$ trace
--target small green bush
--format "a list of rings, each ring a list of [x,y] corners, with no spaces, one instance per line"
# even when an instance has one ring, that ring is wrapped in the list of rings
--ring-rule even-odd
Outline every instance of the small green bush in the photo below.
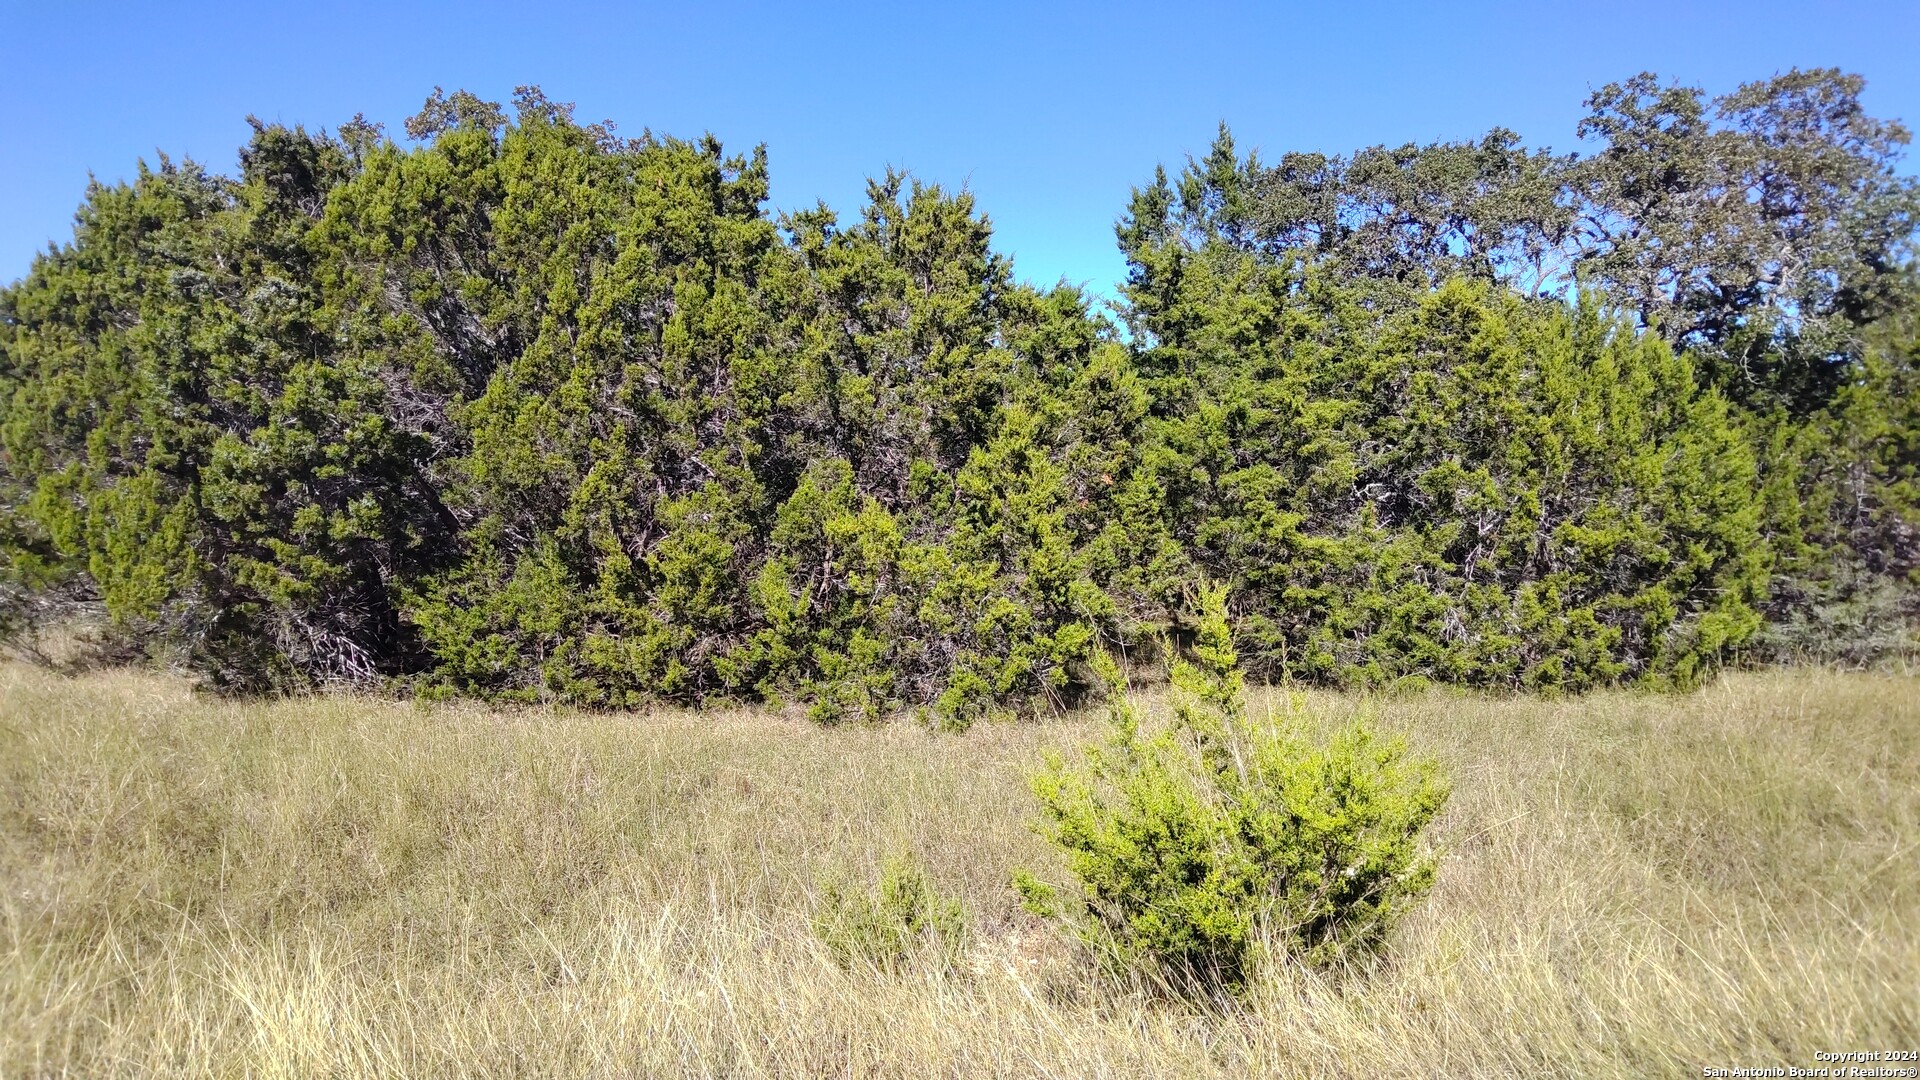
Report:
[[[934,957],[943,968],[956,965],[964,934],[964,915],[959,901],[940,896],[916,863],[910,857],[898,856],[886,860],[876,891],[848,893],[837,884],[827,885],[822,907],[815,917],[814,930],[844,967],[864,964],[890,971],[898,970],[916,957]]]
[[[1089,748],[1085,766],[1071,766],[1055,755],[1032,781],[1044,814],[1043,832],[1063,851],[1079,886],[1070,897],[1023,871],[1014,880],[1032,911],[1065,921],[1110,965],[1155,973],[1179,990],[1238,994],[1248,985],[1258,941],[1269,940],[1309,963],[1327,963],[1351,948],[1371,946],[1432,883],[1435,864],[1420,846],[1420,834],[1442,807],[1449,792],[1430,761],[1409,758],[1400,740],[1379,738],[1358,722],[1319,744],[1287,726],[1249,719],[1224,611],[1224,588],[1204,592],[1204,616],[1193,652],[1198,663],[1177,662],[1172,673],[1178,695],[1175,723],[1149,737],[1117,677],[1110,683],[1114,734],[1109,745]]]

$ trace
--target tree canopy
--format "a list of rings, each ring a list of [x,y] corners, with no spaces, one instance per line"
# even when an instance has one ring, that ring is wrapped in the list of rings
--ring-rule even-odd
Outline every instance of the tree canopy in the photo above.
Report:
[[[91,186],[68,242],[0,294],[0,631],[28,641],[34,626],[94,611],[96,649],[183,666],[236,692],[348,685],[608,706],[731,698],[794,700],[825,721],[917,711],[946,723],[1071,704],[1100,686],[1105,653],[1148,659],[1190,635],[1198,595],[1221,586],[1240,655],[1256,674],[1351,685],[1427,680],[1496,687],[1686,686],[1740,657],[1871,656],[1909,647],[1920,610],[1920,399],[1912,253],[1920,186],[1895,170],[1906,129],[1862,112],[1858,76],[1797,70],[1716,98],[1642,74],[1592,95],[1582,156],[1524,147],[1516,135],[1327,155],[1240,156],[1224,125],[1209,154],[1136,190],[1116,232],[1130,265],[1117,325],[1075,289],[1021,284],[970,195],[888,172],[857,214],[767,211],[768,155],[575,121],[572,108],[523,86],[509,107],[437,88],[397,141],[360,116],[329,133],[257,122],[232,177],[164,157],[125,184]]]

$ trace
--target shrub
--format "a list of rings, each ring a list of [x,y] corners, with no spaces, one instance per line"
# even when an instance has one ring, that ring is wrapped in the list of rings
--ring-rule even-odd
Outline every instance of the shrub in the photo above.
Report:
[[[897,856],[886,861],[876,891],[848,893],[837,884],[828,884],[821,910],[815,915],[814,930],[842,965],[867,964],[888,971],[898,970],[917,955],[937,957],[942,967],[952,967],[957,960],[964,932],[964,917],[959,901],[940,896],[911,857]]]
[[[1070,897],[1023,871],[1014,882],[1032,911],[1067,922],[1110,966],[1148,971],[1183,991],[1240,993],[1253,971],[1257,940],[1271,941],[1309,963],[1327,963],[1353,948],[1372,946],[1433,880],[1434,863],[1420,848],[1420,834],[1442,807],[1449,791],[1430,761],[1410,758],[1400,740],[1379,738],[1357,722],[1318,744],[1287,723],[1256,722],[1247,716],[1225,612],[1225,588],[1205,590],[1193,662],[1177,661],[1172,672],[1178,696],[1174,723],[1149,736],[1111,667],[1111,744],[1089,748],[1084,767],[1053,757],[1032,782],[1043,809],[1043,833],[1062,850],[1079,886]]]

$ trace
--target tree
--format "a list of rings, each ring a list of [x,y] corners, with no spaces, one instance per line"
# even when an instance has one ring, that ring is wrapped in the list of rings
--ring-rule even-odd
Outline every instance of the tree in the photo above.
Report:
[[[1692,684],[1744,647],[1765,610],[1774,654],[1861,612],[1880,622],[1913,611],[1911,184],[1890,172],[1905,131],[1861,113],[1857,78],[1812,71],[1749,86],[1716,102],[1643,76],[1594,95],[1585,160],[1524,147],[1515,135],[1327,156],[1241,157],[1224,126],[1209,154],[1137,191],[1117,233],[1129,260],[1123,336],[1075,289],[1020,284],[971,195],[888,172],[846,223],[827,206],[770,218],[765,150],[730,155],[715,138],[621,137],[526,86],[509,107],[436,88],[398,145],[360,116],[332,135],[257,123],[232,178],[164,159],[128,185],[92,185],[70,244],[45,254],[0,300],[0,634],[87,610],[105,614],[102,649],[183,665],[236,692],[346,685],[612,706],[734,697],[798,701],[823,722],[914,712],[945,724],[1070,707],[1100,693],[1108,654],[1196,641],[1198,582],[1219,582],[1249,671],[1346,685],[1428,680],[1507,687]]]
[[[1824,405],[1862,354],[1864,328],[1898,308],[1920,213],[1920,182],[1895,171],[1909,132],[1864,112],[1861,77],[1826,69],[1790,72],[1710,100],[1697,88],[1666,84],[1647,72],[1591,95],[1577,136],[1599,147],[1589,158],[1528,149],[1507,129],[1495,129],[1479,141],[1366,148],[1346,157],[1290,152],[1270,166],[1255,155],[1239,156],[1225,124],[1204,160],[1191,161],[1176,186],[1162,172],[1135,197],[1120,230],[1121,247],[1137,261],[1174,238],[1189,253],[1213,241],[1273,263],[1296,258],[1368,292],[1371,303],[1402,306],[1454,276],[1499,281],[1530,295],[1564,296],[1577,288],[1602,291],[1675,346],[1709,358],[1708,378],[1739,399],[1805,414]]]
[[[1920,212],[1920,183],[1894,171],[1909,134],[1901,124],[1870,118],[1859,101],[1864,79],[1829,69],[1790,72],[1706,102],[1697,88],[1661,84],[1651,73],[1605,87],[1590,98],[1579,135],[1600,144],[1600,152],[1568,169],[1570,184],[1583,205],[1574,238],[1582,281],[1609,289],[1677,346],[1697,348],[1715,362],[1714,378],[1735,393],[1804,412],[1825,404],[1863,350],[1863,328],[1894,310]]]

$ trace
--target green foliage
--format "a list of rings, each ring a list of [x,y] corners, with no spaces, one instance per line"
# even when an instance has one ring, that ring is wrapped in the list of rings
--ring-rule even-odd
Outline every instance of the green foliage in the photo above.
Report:
[[[871,891],[848,893],[836,884],[826,887],[821,908],[814,918],[814,931],[842,965],[864,964],[895,972],[916,959],[931,958],[944,968],[955,967],[965,940],[965,919],[960,901],[939,896],[921,868],[908,856],[894,856],[885,861],[877,887]]]
[[[1753,454],[1735,415],[1660,339],[1637,333],[1587,300],[1571,310],[1458,279],[1385,316],[1322,276],[1212,245],[1192,252],[1146,251],[1134,277],[1141,328],[1153,337],[1142,363],[1177,407],[1158,420],[1147,467],[1163,492],[1163,526],[1178,552],[1159,591],[1170,594],[1198,573],[1231,586],[1238,642],[1255,674],[1374,686],[1411,679],[1571,691],[1619,681],[1690,686],[1754,633],[1767,567]],[[1156,259],[1182,263],[1175,284],[1163,287]]]
[[[1435,863],[1420,848],[1421,833],[1445,803],[1447,788],[1428,761],[1407,758],[1404,747],[1355,723],[1316,745],[1287,721],[1257,720],[1247,716],[1220,587],[1205,591],[1192,662],[1177,662],[1172,676],[1179,691],[1174,724],[1149,736],[1118,682],[1112,689],[1110,742],[1090,749],[1082,767],[1054,758],[1033,780],[1048,837],[1062,850],[1078,885],[1068,897],[1025,872],[1015,882],[1035,912],[1065,919],[1108,964],[1151,970],[1185,991],[1243,991],[1254,972],[1259,942],[1269,940],[1305,962],[1322,963],[1377,943],[1396,918],[1431,886]]]
[[[163,158],[127,184],[90,186],[72,238],[0,294],[0,635],[16,641],[75,613],[104,616],[99,648],[197,670],[214,687],[251,693],[346,685],[607,707],[734,698],[793,701],[828,724],[911,714],[943,726],[1071,708],[1099,691],[1110,652],[1193,640],[1197,583],[1224,585],[1234,645],[1252,676],[1345,685],[1444,683],[1571,692],[1608,684],[1692,686],[1732,658],[1815,655],[1859,663],[1907,649],[1919,612],[1911,247],[1920,196],[1893,168],[1906,131],[1861,112],[1857,77],[1794,71],[1715,100],[1641,76],[1596,93],[1583,129],[1603,150],[1582,160],[1527,148],[1503,129],[1473,143],[1243,159],[1224,128],[1209,155],[1137,192],[1117,232],[1130,266],[1119,331],[1076,290],[1019,284],[971,196],[887,172],[847,221],[825,206],[771,218],[765,153],[728,154],[716,139],[625,138],[524,86],[509,106],[435,89],[399,144],[358,116],[334,134],[257,123],[232,178]]]
[[[1191,251],[1216,243],[1263,259],[1298,258],[1359,289],[1373,306],[1409,304],[1452,277],[1497,281],[1529,296],[1564,295],[1575,286],[1605,291],[1645,329],[1707,358],[1713,381],[1731,395],[1803,414],[1824,405],[1862,353],[1861,328],[1906,303],[1904,272],[1920,210],[1920,183],[1895,167],[1909,132],[1863,111],[1861,77],[1825,69],[1790,71],[1708,101],[1703,92],[1644,73],[1594,92],[1576,132],[1598,152],[1564,155],[1523,147],[1514,132],[1498,127],[1478,141],[1366,148],[1345,156],[1289,152],[1273,163],[1238,155],[1225,124],[1206,158],[1193,161],[1175,183],[1163,171],[1135,197],[1119,231],[1123,251],[1164,253],[1134,265],[1162,277],[1169,276],[1168,244]]]
[[[445,532],[420,467],[430,448],[391,419],[390,405],[411,379],[389,356],[335,350],[340,308],[326,295],[311,241],[333,188],[354,168],[343,145],[326,137],[257,124],[235,180],[212,177],[192,162],[142,169],[131,185],[92,187],[72,244],[37,261],[27,279],[9,291],[5,371],[7,487],[27,543],[10,553],[21,572],[69,586],[70,597],[100,602],[118,632],[167,657],[187,659],[221,685],[260,688],[368,681],[406,665],[413,649],[386,583],[431,562]]]
[[[1769,529],[1780,555],[1766,607],[1769,619],[1753,650],[1761,658],[1782,661],[1816,661],[1861,666],[1920,655],[1920,336],[1910,314],[1874,327],[1863,364],[1829,406],[1803,424],[1775,415],[1757,422],[1767,439]]]

